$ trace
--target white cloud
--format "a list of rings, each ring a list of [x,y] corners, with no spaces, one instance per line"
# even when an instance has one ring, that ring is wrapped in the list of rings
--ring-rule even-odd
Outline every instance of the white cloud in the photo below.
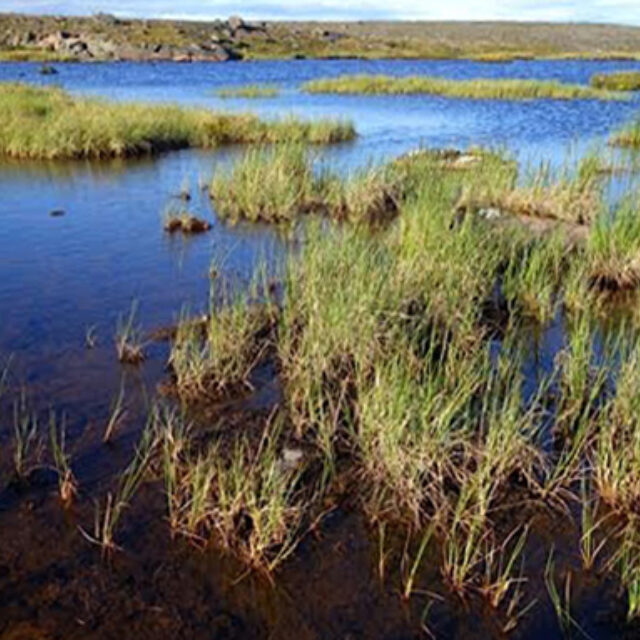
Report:
[[[241,4],[227,0],[183,0],[178,5],[172,0],[0,0],[0,11],[27,11],[33,13],[57,13],[84,14],[99,11],[105,11],[121,15],[156,17],[176,17],[204,19],[226,16],[232,13],[240,13],[248,18],[359,19],[505,20],[598,22],[640,24],[639,0],[498,0],[453,0],[447,3],[440,0],[360,0],[356,1],[342,0],[248,0]]]

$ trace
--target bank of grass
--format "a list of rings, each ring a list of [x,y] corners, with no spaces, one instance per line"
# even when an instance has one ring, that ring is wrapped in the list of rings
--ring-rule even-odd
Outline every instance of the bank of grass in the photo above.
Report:
[[[469,55],[468,59],[476,62],[497,63],[501,63],[535,59],[536,57],[535,53],[524,51],[519,52],[511,51],[490,51]]]
[[[0,109],[3,115],[0,125],[0,155],[29,159],[129,157],[188,147],[215,147],[219,145],[238,143],[274,143],[294,141],[316,144],[338,142],[354,138],[355,132],[351,123],[335,121],[304,122],[291,117],[274,121],[264,121],[251,114],[229,114],[164,105],[114,103],[94,98],[75,97],[58,88],[45,88],[11,83],[0,85]]]
[[[417,192],[420,184],[429,173],[458,172],[482,173],[496,185],[506,184],[507,178],[513,175],[516,166],[501,154],[480,149],[467,151],[419,149],[381,166],[366,166],[345,175],[339,175],[331,170],[314,168],[314,158],[304,146],[294,143],[275,146],[256,147],[249,150],[229,168],[222,168],[214,174],[209,191],[219,216],[236,222],[243,219],[254,222],[290,222],[306,213],[318,213],[334,219],[371,225],[380,225],[393,219],[397,214],[403,201]]]
[[[570,85],[554,81],[519,79],[492,79],[454,80],[438,77],[421,76],[399,77],[380,75],[345,75],[334,78],[326,78],[309,81],[303,85],[303,90],[312,93],[395,95],[426,94],[471,99],[520,100],[550,99],[563,100],[623,100],[627,98],[621,93],[578,85]]]
[[[640,71],[621,71],[619,72],[605,73],[593,75],[590,81],[592,87],[599,89],[605,89],[615,91],[640,91]]]
[[[216,91],[217,96],[224,99],[241,98],[247,99],[274,98],[278,96],[281,90],[276,86],[266,85],[246,85],[239,87],[233,87],[223,88]]]
[[[77,60],[71,55],[45,50],[41,50],[30,48],[28,49],[16,49],[0,50],[0,62],[73,62]]]

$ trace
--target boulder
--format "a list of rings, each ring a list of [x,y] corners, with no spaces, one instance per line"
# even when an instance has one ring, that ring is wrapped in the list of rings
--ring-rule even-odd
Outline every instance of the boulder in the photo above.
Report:
[[[116,17],[111,14],[100,12],[95,14],[94,14],[93,18],[95,22],[102,25],[109,26],[115,26],[120,24],[120,20]]]
[[[228,24],[230,29],[234,32],[239,29],[245,27],[245,22],[241,17],[236,15],[237,16],[231,16],[228,20]]]

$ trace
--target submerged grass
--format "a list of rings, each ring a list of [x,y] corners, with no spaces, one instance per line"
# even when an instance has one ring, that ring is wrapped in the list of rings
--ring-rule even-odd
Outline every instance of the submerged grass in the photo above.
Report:
[[[234,143],[271,143],[289,141],[313,143],[329,143],[352,139],[356,133],[350,123],[334,121],[305,122],[292,118],[267,122],[249,114],[228,114],[163,105],[119,104],[93,98],[74,97],[60,88],[44,88],[21,84],[4,84],[0,85],[0,110],[4,114],[0,126],[0,154],[18,158],[40,158],[51,159],[76,158],[128,157],[187,147],[211,147]]]
[[[420,76],[398,77],[379,75],[346,75],[335,78],[328,78],[313,80],[303,85],[303,89],[310,93],[367,94],[426,94],[447,96],[457,98],[482,99],[517,100],[553,99],[562,100],[625,100],[624,94],[578,85],[563,84],[555,81],[520,79],[493,79],[455,80],[439,77]]]

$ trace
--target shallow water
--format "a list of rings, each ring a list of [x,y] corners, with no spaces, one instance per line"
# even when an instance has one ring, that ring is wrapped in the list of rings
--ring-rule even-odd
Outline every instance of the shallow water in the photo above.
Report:
[[[97,445],[112,397],[116,394],[124,371],[115,358],[113,339],[119,314],[127,313],[133,300],[139,301],[139,319],[146,331],[174,322],[184,305],[195,311],[207,307],[211,260],[223,279],[246,282],[260,260],[272,263],[286,252],[288,240],[271,227],[253,225],[231,227],[216,220],[206,195],[198,190],[198,181],[212,175],[216,163],[227,163],[242,150],[235,148],[210,152],[186,150],[140,161],[88,163],[0,162],[0,363],[10,355],[13,386],[27,385],[36,405],[66,411],[72,437],[81,441],[78,473],[85,483],[99,482],[126,457],[136,430],[135,409],[165,374],[166,346],[149,344],[147,361],[140,371],[126,370],[127,388],[132,390],[131,419],[118,436],[115,454],[101,455]],[[488,77],[532,77],[584,83],[596,72],[640,67],[640,63],[570,62],[523,62],[488,64],[454,61],[306,61],[180,65],[168,63],[60,64],[54,78],[39,76],[37,64],[0,63],[0,79],[59,85],[73,92],[124,100],[164,101],[232,110],[250,110],[270,117],[294,113],[305,117],[338,116],[353,120],[360,135],[356,141],[319,151],[322,157],[346,169],[392,157],[422,144],[437,147],[479,145],[508,148],[524,164],[545,158],[557,165],[605,142],[610,132],[629,120],[640,108],[639,95],[629,102],[557,101],[512,102],[459,100],[424,96],[347,97],[300,94],[300,83],[316,77],[365,72],[406,75],[419,73],[457,78]],[[394,596],[369,585],[352,607],[335,596],[336,622],[311,599],[308,611],[291,618],[296,625],[305,614],[306,637],[376,637],[371,623],[363,623],[369,605],[387,611],[372,619],[385,624],[385,638],[414,637]],[[214,220],[212,232],[191,238],[169,237],[162,231],[161,214],[188,176],[195,197],[189,206]],[[215,88],[249,83],[276,83],[284,89],[279,97],[266,100],[218,99]],[[264,637],[244,594],[227,606],[245,622],[221,637]],[[557,323],[542,338],[536,366],[547,371],[564,337]],[[311,566],[332,551],[322,547],[302,554],[289,570],[288,588],[294,588]],[[23,514],[4,522],[18,532],[24,519],[33,528],[55,519],[54,532],[64,537],[62,519],[45,508],[39,515]],[[357,554],[343,557],[344,566],[361,578],[371,551],[355,542]],[[94,350],[85,349],[85,333],[94,326],[98,341]],[[328,586],[341,580],[339,567],[328,566]],[[7,597],[10,585],[0,565],[0,595]],[[453,626],[450,637],[471,637],[469,629]],[[129,577],[126,569],[109,577],[116,585]],[[11,495],[0,495],[0,512],[12,504]],[[551,622],[540,631],[522,637],[547,637]],[[349,520],[347,539],[363,525]],[[2,442],[10,426],[8,418],[0,427]],[[47,547],[34,532],[34,549]],[[218,591],[221,585],[210,578],[206,587]],[[24,580],[34,579],[26,561]],[[64,210],[64,217],[50,217],[52,210]],[[474,637],[488,637],[489,631],[475,631]],[[279,601],[289,616],[294,610]],[[266,602],[261,615],[275,604]],[[305,595],[315,597],[307,584]],[[286,593],[271,596],[286,600]]]

